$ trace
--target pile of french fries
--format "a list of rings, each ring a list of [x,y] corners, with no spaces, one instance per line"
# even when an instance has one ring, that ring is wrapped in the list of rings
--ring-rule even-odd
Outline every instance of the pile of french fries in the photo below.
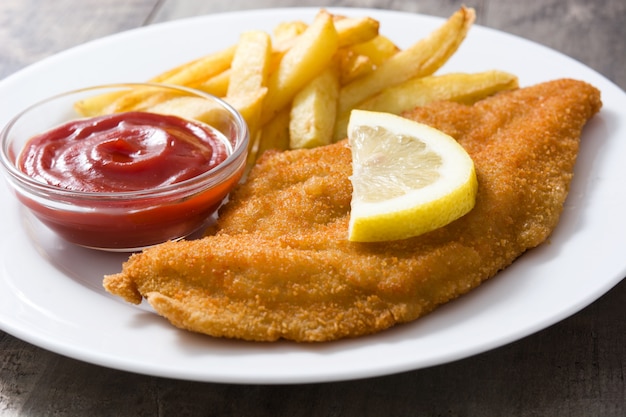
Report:
[[[237,44],[166,71],[148,81],[191,87],[224,99],[242,114],[250,130],[250,162],[267,149],[285,149],[308,148],[328,144],[345,138],[350,111],[356,108],[398,114],[433,101],[446,100],[470,103],[503,90],[517,88],[518,82],[515,75],[495,70],[476,73],[453,73],[433,76],[459,48],[475,19],[474,9],[462,7],[438,28],[409,47],[401,49],[379,32],[380,24],[374,18],[337,16],[321,9],[310,24],[300,21],[285,22],[276,26],[271,34],[256,29],[242,33]],[[167,103],[168,97],[146,99],[139,91],[98,96],[79,102],[76,106],[79,112],[86,116],[129,110],[148,109],[158,106],[183,106],[185,111],[198,112],[193,102]]]

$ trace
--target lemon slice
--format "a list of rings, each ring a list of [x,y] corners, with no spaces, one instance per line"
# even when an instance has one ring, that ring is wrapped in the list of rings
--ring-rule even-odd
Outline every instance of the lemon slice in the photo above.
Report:
[[[348,136],[352,154],[353,173],[351,179],[353,190],[348,238],[352,241],[371,242],[403,239],[419,235],[444,226],[469,212],[476,205],[477,181],[473,161],[464,149],[451,137],[436,129],[393,114],[358,110],[352,110],[348,128]]]

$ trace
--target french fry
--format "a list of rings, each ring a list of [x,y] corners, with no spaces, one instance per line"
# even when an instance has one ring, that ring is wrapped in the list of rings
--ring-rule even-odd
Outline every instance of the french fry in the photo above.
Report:
[[[189,62],[164,72],[150,79],[149,82],[162,83],[193,87],[205,80],[218,74],[229,68],[235,51],[235,45],[223,50]],[[140,89],[123,93],[114,93],[98,95],[82,100],[75,104],[76,111],[85,116],[92,116],[114,112],[142,109],[156,104],[158,99],[155,95]],[[164,96],[161,101],[167,100]]]
[[[206,80],[199,84],[194,86],[194,88],[213,95],[218,97],[222,97],[226,96],[230,82],[230,76],[232,70],[228,69]]]
[[[106,93],[80,100],[74,103],[74,108],[80,116],[91,117],[101,115],[104,109],[114,101],[127,93],[124,91],[115,91],[117,92]]]
[[[263,126],[260,132],[258,142],[255,151],[254,158],[260,156],[264,151],[272,149],[279,150],[284,150],[289,149],[289,132],[290,110],[288,107],[280,112],[269,122]],[[250,158],[248,162],[252,162]]]
[[[262,31],[248,31],[241,34],[230,69],[231,73],[226,97],[233,97],[242,94],[247,94],[251,91],[258,90],[266,85],[272,48],[270,35]]]
[[[179,68],[179,70],[167,77],[155,77],[163,83],[187,86],[197,85],[210,78],[224,71],[230,67],[237,47],[234,45],[222,50],[205,56]]]
[[[339,99],[339,113],[345,113],[369,97],[393,85],[398,84],[412,78],[430,75],[440,68],[459,47],[475,19],[475,13],[473,9],[463,7],[455,13],[439,28],[425,38],[405,49],[397,53],[380,65],[377,70],[342,87]]]
[[[179,65],[173,68],[167,70],[155,76],[148,80],[149,82],[156,83],[163,83],[177,74],[184,70],[188,67],[203,59],[202,56],[201,58],[197,58]]]
[[[365,75],[373,71],[385,61],[401,50],[386,37],[379,35],[367,41],[339,49],[336,59],[339,61],[339,70],[340,82],[342,86],[348,84],[356,79]]]
[[[332,16],[334,25],[338,36],[338,43],[340,48],[351,45],[368,41],[377,36],[380,24],[377,20],[369,17],[360,17],[356,18],[339,16]],[[297,39],[308,27],[306,24],[300,21],[295,21],[291,22],[285,22],[278,25],[273,30],[275,41],[274,51],[283,53],[292,48]],[[321,13],[328,13],[322,9]]]
[[[351,110],[356,108],[398,114],[433,101],[442,100],[471,103],[500,91],[517,88],[518,82],[516,75],[496,70],[473,73],[433,74],[446,63],[459,47],[476,18],[472,8],[462,7],[429,35],[402,50],[393,41],[380,33],[380,22],[370,17],[352,17],[333,15],[322,9],[310,24],[297,20],[277,24],[270,34],[257,30],[243,31],[237,44],[177,66],[154,77],[148,81],[191,87],[224,99],[243,115],[250,131],[249,164],[253,164],[258,156],[268,149],[310,148],[343,139]],[[183,116],[218,123],[215,113],[190,98],[167,94],[156,94],[143,87],[132,91],[106,94],[75,102],[76,111],[85,116],[132,110],[166,111]]]
[[[326,68],[331,61],[338,47],[338,37],[332,20],[332,16],[323,11],[318,14],[313,22],[296,40],[292,48],[287,51],[275,72],[270,75],[268,81],[268,93],[266,97],[261,118],[261,125],[265,124],[290,103],[299,90]]]
[[[77,101],[74,105],[76,111],[83,116],[95,116],[123,111],[136,110],[150,106],[166,99],[171,98],[171,96],[165,96],[163,92],[156,94],[148,89],[139,89],[124,91],[119,91],[97,95]]]
[[[355,53],[351,48],[343,48],[338,51],[335,59],[337,60],[339,68],[339,80],[341,85],[345,85],[356,79],[369,73],[375,69],[375,66],[368,56]]]
[[[436,75],[412,79],[401,84],[389,88],[361,103],[357,108],[365,110],[387,112],[399,115],[416,107],[437,101],[453,101],[466,104],[470,104],[501,91],[514,89],[518,87],[518,76],[502,71],[492,70],[478,73],[453,73],[442,75]],[[349,115],[349,111],[338,117],[335,126],[334,141],[345,138]]]
[[[169,92],[166,92],[159,89],[155,90],[150,87],[142,87],[126,92],[101,108],[99,114],[109,114],[130,111],[143,111],[153,106],[176,97],[178,97],[182,94],[173,91]]]
[[[283,22],[274,27],[272,32],[274,41],[273,44],[273,48],[275,52],[285,52],[293,46],[294,40],[306,30],[308,26],[305,22],[297,20],[298,21]]]
[[[221,126],[227,118],[224,116],[225,110],[218,105],[198,97],[187,96],[174,98],[158,103],[150,107],[146,108],[146,111],[162,114],[173,115],[184,118],[200,121],[213,126]]]
[[[377,67],[401,50],[399,47],[387,37],[382,35],[379,35],[368,41],[352,45],[349,49],[354,53],[360,55],[367,56],[373,65]]]
[[[248,31],[241,34],[230,68],[229,82],[225,100],[233,105],[242,115],[247,122],[251,139],[256,137],[262,110],[263,101],[268,91],[266,86],[271,58],[272,46],[269,34],[261,31]]]
[[[261,88],[250,92],[246,94],[242,94],[232,97],[224,97],[224,100],[237,110],[248,123],[255,125],[258,123],[258,118],[260,115],[260,109],[263,105],[263,101],[268,91],[266,87]]]
[[[401,84],[391,87],[372,97],[358,106],[359,109],[375,111],[382,111],[399,114],[430,102],[446,100],[470,104],[500,91],[518,88],[518,80],[516,76],[506,72],[493,70],[477,73],[456,73],[412,79]]]
[[[272,44],[272,56],[269,71],[271,73],[275,72],[279,65],[285,53],[291,48],[292,48],[298,38],[309,26],[305,23],[299,20],[297,21],[283,22],[274,27],[273,31],[274,37]]]
[[[347,111],[340,114],[338,113],[336,116],[335,124],[333,130],[333,142],[337,142],[347,137],[347,130],[349,122],[350,115],[350,111]]]
[[[265,87],[261,87],[261,88],[245,93],[230,97],[223,98],[240,113],[246,122],[250,133],[250,137],[249,148],[254,144],[252,138],[256,138],[257,132],[259,128],[259,121],[263,105],[264,99],[266,97],[268,89]]]
[[[338,35],[340,48],[361,43],[366,42],[376,37],[379,32],[380,23],[376,20],[370,17],[362,17],[354,18],[346,17],[333,20]]]
[[[333,23],[337,32],[338,40],[338,47],[341,48],[368,41],[377,36],[380,24],[377,20],[367,17],[354,18],[332,15]],[[292,47],[308,26],[304,23],[299,21],[281,23],[274,28],[274,35],[275,39],[274,50],[276,57],[276,61],[279,62],[283,54]]]
[[[339,81],[336,69],[330,66],[313,80],[294,97],[290,113],[289,132],[289,149],[308,148],[330,144],[332,142],[339,88]]]

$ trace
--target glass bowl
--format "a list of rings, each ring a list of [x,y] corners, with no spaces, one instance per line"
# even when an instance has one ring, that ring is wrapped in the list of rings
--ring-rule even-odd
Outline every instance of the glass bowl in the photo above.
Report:
[[[135,251],[166,241],[184,238],[204,226],[242,176],[246,166],[249,137],[247,125],[241,115],[223,100],[196,90],[168,85],[127,83],[89,87],[60,94],[36,103],[16,115],[1,131],[1,160],[7,181],[21,203],[26,207],[43,223],[67,241],[86,247],[112,251]],[[64,123],[93,116],[106,107],[106,112],[141,111],[172,115],[209,125],[225,144],[228,149],[225,159],[214,167],[208,167],[198,175],[175,183],[127,191],[78,191],[48,184],[29,176],[19,166],[18,157],[30,139]]]

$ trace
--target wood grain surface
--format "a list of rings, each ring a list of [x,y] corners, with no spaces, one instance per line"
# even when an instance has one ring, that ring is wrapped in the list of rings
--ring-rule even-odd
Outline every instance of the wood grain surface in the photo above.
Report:
[[[626,324],[625,318],[626,284],[624,280],[604,296],[577,314],[551,327],[509,345],[453,363],[395,375],[345,382],[298,385],[236,385],[192,382],[145,376],[105,368],[57,355],[0,332],[0,416],[379,416],[626,416]],[[306,0],[63,0],[1,0],[0,5],[0,79],[5,77],[45,57],[87,41],[145,25],[204,14],[271,7],[314,6],[371,7],[406,11],[445,17],[464,3],[476,8],[478,24],[512,33],[548,46],[570,56],[601,73],[621,88],[626,89],[626,2],[622,0],[529,0],[478,0],[471,2],[444,0],[346,0],[333,2]]]

